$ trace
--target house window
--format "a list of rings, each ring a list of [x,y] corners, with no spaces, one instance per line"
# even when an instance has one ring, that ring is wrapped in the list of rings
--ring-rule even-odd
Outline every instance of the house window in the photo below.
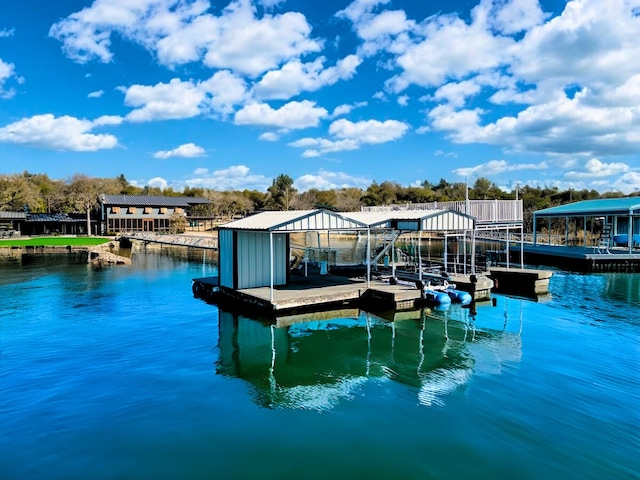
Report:
[[[136,213],[136,207],[128,207],[128,213],[131,214]]]
[[[179,207],[176,207],[175,209],[175,213],[180,214],[184,213],[183,212],[183,208]]]
[[[111,212],[115,214],[115,213],[119,213],[120,211],[120,207],[116,206],[112,207],[111,208]]]
[[[152,208],[150,207],[144,207],[144,213],[147,214],[151,214],[152,212]]]
[[[162,214],[166,214],[167,212],[167,207],[162,207],[159,209],[159,213]]]

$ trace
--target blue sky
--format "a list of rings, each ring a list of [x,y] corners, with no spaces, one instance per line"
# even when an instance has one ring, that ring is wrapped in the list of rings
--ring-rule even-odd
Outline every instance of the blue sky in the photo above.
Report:
[[[25,0],[0,3],[0,173],[43,173],[60,180],[79,172],[94,177],[114,177],[122,173],[134,185],[265,190],[280,173],[291,175],[298,190],[361,187],[388,180],[407,186],[427,181],[473,181],[482,175],[508,191],[521,184],[635,193],[640,184],[640,0],[360,0],[350,1],[266,0],[55,0]]]

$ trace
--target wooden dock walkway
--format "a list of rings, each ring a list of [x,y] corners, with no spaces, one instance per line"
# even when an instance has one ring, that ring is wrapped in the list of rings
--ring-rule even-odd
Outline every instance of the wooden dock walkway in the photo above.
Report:
[[[161,245],[176,246],[209,250],[218,250],[218,237],[211,235],[168,234],[162,234],[147,232],[133,232],[120,234],[116,240],[122,239],[140,241],[146,243],[153,243]]]

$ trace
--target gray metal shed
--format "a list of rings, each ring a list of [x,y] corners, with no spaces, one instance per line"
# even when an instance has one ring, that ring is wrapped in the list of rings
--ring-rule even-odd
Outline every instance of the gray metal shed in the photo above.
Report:
[[[306,231],[325,230],[337,231],[342,230],[366,230],[366,226],[360,222],[331,211],[321,209],[301,211],[274,211],[264,212],[220,226],[218,232],[220,257],[219,262],[219,270],[220,286],[235,289],[282,285],[287,284],[289,271],[289,233]]]

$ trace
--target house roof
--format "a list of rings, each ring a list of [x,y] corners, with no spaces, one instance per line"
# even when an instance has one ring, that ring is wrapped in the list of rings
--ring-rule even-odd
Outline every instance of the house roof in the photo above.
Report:
[[[290,231],[331,230],[363,230],[369,228],[397,228],[402,229],[399,224],[412,221],[417,224],[412,230],[442,231],[449,230],[468,230],[473,229],[473,218],[463,214],[449,210],[382,211],[378,212],[333,212],[322,209],[316,210],[280,211],[270,211],[264,212],[222,225],[218,228],[224,229],[264,231]]]
[[[622,198],[601,199],[581,201],[536,211],[534,215],[538,217],[555,217],[578,216],[592,216],[640,214],[640,197],[626,197]]]
[[[188,207],[194,205],[211,203],[207,199],[199,197],[179,197],[157,196],[131,195],[114,195],[102,194],[98,197],[103,205],[118,206],[151,206],[174,207]]]

